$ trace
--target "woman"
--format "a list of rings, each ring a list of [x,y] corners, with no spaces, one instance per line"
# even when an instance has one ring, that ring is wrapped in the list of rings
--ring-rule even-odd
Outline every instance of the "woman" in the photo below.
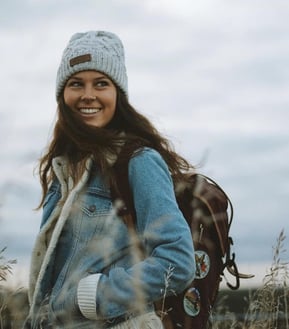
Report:
[[[39,169],[43,195],[40,207],[44,208],[41,228],[32,254],[29,293],[31,307],[25,328],[106,328],[110,327],[129,328],[162,328],[161,321],[154,311],[154,302],[167,295],[182,291],[193,280],[195,269],[192,240],[189,228],[176,203],[172,175],[175,183],[183,179],[183,171],[190,169],[190,165],[170,148],[167,140],[162,137],[147,119],[136,111],[128,102],[127,78],[122,43],[114,33],[100,31],[74,34],[64,51],[57,75],[56,94],[58,105],[58,115],[52,140],[40,163]],[[122,158],[129,157],[129,184],[133,198],[136,217],[135,234],[131,234],[131,230],[118,212],[112,196],[112,190],[117,189],[115,163],[120,153]],[[131,156],[131,149],[136,150]]]

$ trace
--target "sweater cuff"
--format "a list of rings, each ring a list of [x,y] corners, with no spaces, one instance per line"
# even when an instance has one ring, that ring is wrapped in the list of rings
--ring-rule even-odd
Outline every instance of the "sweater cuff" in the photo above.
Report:
[[[97,308],[96,301],[96,293],[99,280],[102,274],[98,273],[97,274],[93,274],[81,279],[78,285],[77,294],[78,305],[81,312],[83,316],[91,320],[95,320],[97,319],[97,315],[96,308]]]

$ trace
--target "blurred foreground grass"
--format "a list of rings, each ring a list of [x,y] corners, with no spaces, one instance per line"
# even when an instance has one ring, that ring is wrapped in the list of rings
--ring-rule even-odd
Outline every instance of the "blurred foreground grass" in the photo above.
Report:
[[[289,263],[284,256],[286,252],[285,245],[285,235],[283,229],[275,243],[272,264],[263,280],[263,285],[256,289],[245,290],[241,289],[237,291],[225,290],[220,290],[216,304],[212,313],[212,329],[289,329]],[[6,249],[0,250],[0,329],[20,329],[27,314],[29,309],[28,304],[27,291],[21,288],[15,291],[10,288],[5,286],[7,274],[11,273],[13,265],[15,261],[6,261],[3,254]]]

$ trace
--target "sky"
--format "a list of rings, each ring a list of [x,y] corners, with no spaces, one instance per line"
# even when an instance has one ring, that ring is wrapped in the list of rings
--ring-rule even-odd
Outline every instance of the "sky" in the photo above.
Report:
[[[6,246],[5,257],[17,259],[18,264],[14,269],[14,276],[25,283],[32,247],[39,228],[41,213],[33,210],[39,202],[41,193],[37,173],[37,162],[49,140],[55,118],[55,77],[62,53],[72,33],[93,30],[107,30],[118,34],[124,43],[129,83],[129,99],[133,106],[148,117],[162,133],[172,141],[177,151],[198,167],[199,171],[217,180],[229,195],[234,205],[234,218],[230,233],[234,241],[234,250],[241,271],[253,272],[260,281],[271,262],[277,238],[283,228],[289,235],[288,214],[289,176],[289,92],[289,2],[285,0],[146,0],[11,0],[0,3],[0,69],[1,73],[0,132],[1,143],[0,154],[0,249]],[[288,252],[281,255],[288,259]],[[284,243],[288,245],[288,237]]]

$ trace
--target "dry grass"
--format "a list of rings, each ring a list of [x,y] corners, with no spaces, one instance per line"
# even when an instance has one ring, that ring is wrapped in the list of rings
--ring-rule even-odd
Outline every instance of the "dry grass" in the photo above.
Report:
[[[265,277],[263,286],[257,290],[250,304],[246,317],[245,326],[244,328],[255,329],[260,328],[264,329],[283,328],[289,329],[289,311],[288,307],[289,297],[289,286],[288,288],[289,272],[288,261],[283,260],[286,252],[285,245],[285,237],[284,230],[282,230],[277,240],[274,250],[273,261],[268,274]]]
[[[224,308],[225,303],[221,303],[216,308],[214,314],[215,320],[213,320],[213,329],[289,329],[289,289],[288,285],[289,275],[289,265],[288,261],[285,261],[286,255],[285,242],[286,238],[283,230],[282,230],[273,249],[273,260],[270,268],[268,274],[264,277],[262,286],[256,290],[254,294],[250,296],[248,303],[249,306],[247,312],[242,320],[237,320],[235,315],[229,312],[228,309]]]
[[[6,260],[4,254],[6,247],[0,250],[0,329],[8,328],[12,328],[11,320],[12,316],[11,317],[12,310],[17,310],[15,313],[15,317],[19,317],[20,312],[18,311],[24,306],[16,302],[11,303],[11,300],[15,294],[13,293],[9,293],[7,289],[4,289],[3,284],[6,280],[8,275],[12,274],[12,270],[13,264],[15,264],[17,260]],[[19,292],[14,292],[17,294]],[[19,300],[17,297],[17,301]]]
[[[6,281],[7,276],[9,273],[12,274],[12,267],[16,262],[16,260],[6,260],[4,253],[6,249],[6,247],[1,250],[0,251],[0,282],[2,281]]]
[[[273,259],[267,275],[264,278],[262,286],[249,296],[248,303],[249,306],[242,319],[238,316],[229,310],[225,295],[216,306],[212,316],[213,324],[212,329],[289,329],[289,289],[288,285],[289,275],[289,263],[286,254],[285,244],[286,238],[283,230],[282,230],[273,249]],[[19,290],[12,292],[5,288],[4,285],[8,274],[12,273],[12,270],[15,260],[6,260],[4,256],[5,248],[0,251],[0,329],[16,328],[15,329],[21,328],[21,323],[25,317],[28,311],[27,292]],[[165,295],[169,289],[169,281],[172,268],[167,274],[167,282],[164,293]]]

